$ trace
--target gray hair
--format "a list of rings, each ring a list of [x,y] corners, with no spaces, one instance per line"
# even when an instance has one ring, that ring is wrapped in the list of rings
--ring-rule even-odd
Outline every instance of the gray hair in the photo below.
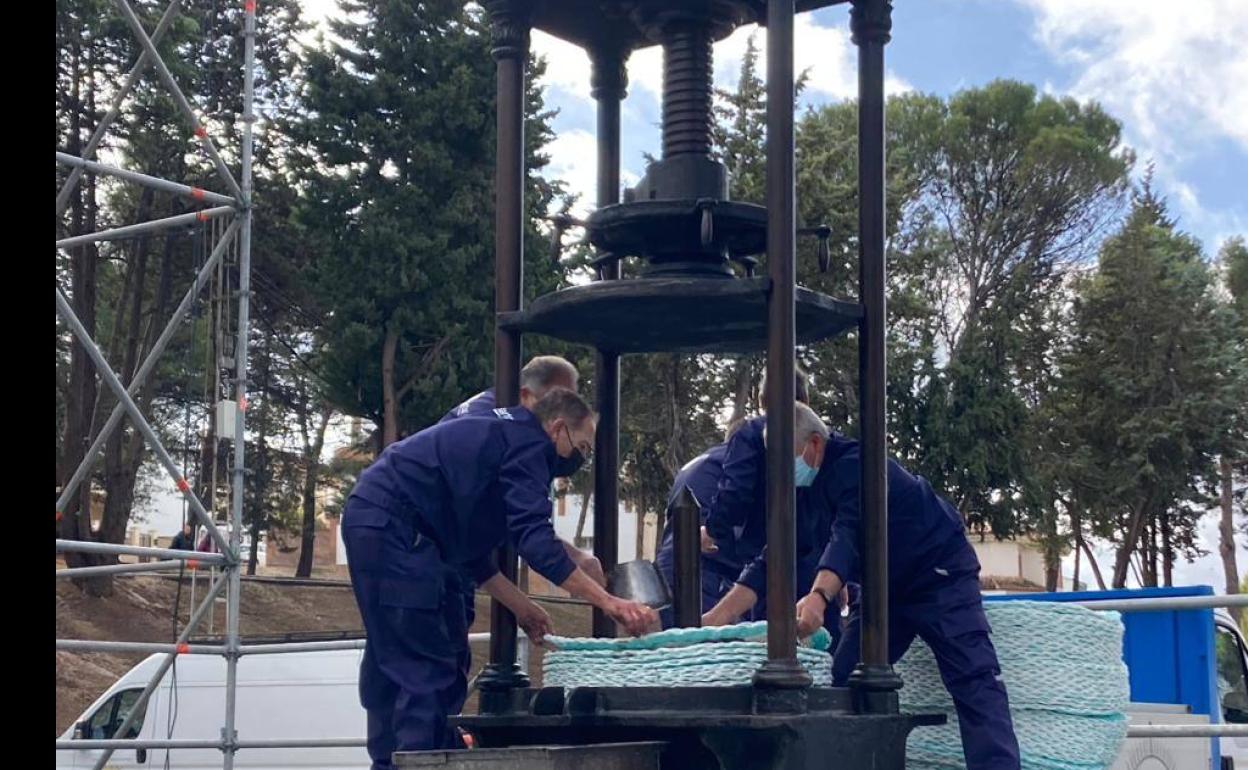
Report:
[[[574,365],[562,357],[550,355],[533,357],[520,371],[520,386],[532,392],[534,396],[540,398],[561,378],[569,382],[574,390],[578,386],[579,374]]]
[[[802,449],[812,435],[818,435],[825,441],[830,437],[830,430],[811,408],[804,403],[798,402],[795,406],[794,435],[794,447],[796,453]],[[764,441],[766,444],[767,432],[766,427],[764,427]]]

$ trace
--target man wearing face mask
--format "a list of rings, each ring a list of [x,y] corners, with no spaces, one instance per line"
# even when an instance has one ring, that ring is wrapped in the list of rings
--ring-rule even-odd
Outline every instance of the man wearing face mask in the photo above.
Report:
[[[548,614],[497,571],[492,552],[507,539],[534,569],[551,582],[604,611],[630,633],[639,634],[658,619],[651,608],[612,596],[572,561],[554,534],[548,493],[556,458],[589,453],[594,441],[594,417],[585,402],[572,391],[555,388],[527,408],[517,406],[443,422],[389,446],[361,476],[343,511],[342,530],[353,588],[368,637],[360,677],[360,696],[368,718],[368,747],[374,770],[389,768],[392,752],[459,747],[446,718],[463,704],[467,683],[460,662],[468,644],[460,579],[465,572],[515,615],[518,624],[535,643],[553,630]]]
[[[699,499],[704,508],[705,524],[703,528],[702,549],[704,555],[738,567],[749,563],[762,549],[766,542],[766,460],[763,436],[767,416],[759,415],[744,421],[727,442],[714,492],[708,500]],[[809,397],[808,375],[800,367],[795,370],[795,400],[805,404]],[[751,614],[752,619],[765,618],[765,597],[760,596]],[[768,384],[765,376],[760,389],[761,402],[765,403]]]
[[[521,370],[519,405],[529,409],[552,388],[562,388],[576,392],[580,374],[572,363],[559,356],[546,355],[533,357]],[[497,405],[494,388],[490,388],[475,395],[449,411],[439,422],[445,422],[462,417],[492,414]],[[565,551],[577,566],[602,585],[606,585],[605,573],[598,559],[561,538]],[[556,456],[553,476],[564,478],[574,475],[584,463],[584,456],[576,452],[568,458]],[[475,585],[469,577],[461,581],[464,591],[466,622],[470,628],[475,620]],[[471,666],[470,658],[464,661],[465,672]]]
[[[1021,766],[1006,694],[982,601],[978,577],[980,567],[959,513],[922,478],[912,475],[891,459],[888,464],[889,658],[895,664],[917,636],[929,645],[957,710],[966,763],[969,770],[1006,770]],[[795,483],[828,513],[823,548],[812,588],[797,604],[799,636],[808,636],[825,622],[825,610],[846,582],[860,579],[860,461],[859,442],[829,432],[825,424],[804,404],[795,405]],[[744,569],[738,583],[714,611],[713,621],[729,622],[752,604],[753,595],[765,592],[765,552]],[[859,659],[861,632],[860,615],[854,614],[832,657],[833,685],[845,685]]]

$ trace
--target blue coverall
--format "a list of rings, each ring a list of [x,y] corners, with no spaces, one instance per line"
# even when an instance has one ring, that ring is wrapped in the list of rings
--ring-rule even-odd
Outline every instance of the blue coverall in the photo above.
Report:
[[[715,542],[722,560],[728,563],[746,565],[760,553],[766,543],[766,451],[764,442],[765,414],[745,421],[727,442],[721,473],[715,493],[709,503],[705,501],[707,532]],[[761,594],[753,610],[753,617],[765,618],[765,596]]]
[[[466,691],[466,673],[461,664],[468,644],[464,610],[462,575],[482,583],[498,572],[492,552],[508,538],[533,569],[557,586],[576,569],[553,530],[549,495],[555,448],[536,417],[520,406],[443,422],[389,446],[361,476],[345,507],[341,527],[354,591],[367,634],[359,691],[368,719],[368,748],[374,770],[389,769],[393,751],[450,748],[459,746],[446,718],[461,709]]]
[[[725,458],[731,451],[731,442],[716,446],[684,466],[677,475],[667,500],[668,520],[655,562],[671,586],[674,578],[674,545],[670,510],[686,485],[703,506],[703,522],[708,521],[706,500],[711,499],[719,489]],[[703,612],[709,611],[732,587],[742,570],[741,564],[728,558],[724,553],[739,553],[742,549],[735,547],[745,527],[729,529],[728,535],[717,540],[718,553],[702,556],[701,571]],[[799,543],[799,565],[797,577],[797,590],[803,593],[808,590],[813,579],[821,547],[826,541],[827,517],[819,518],[817,512],[807,510],[805,493],[800,490],[798,495]],[[759,603],[740,619],[747,620],[765,620],[764,592],[759,592]],[[829,608],[828,630],[839,638],[839,605]],[[762,500],[765,508],[765,491],[744,490],[742,485],[732,490],[741,498]],[[673,625],[672,610],[659,613],[665,628]],[[747,483],[766,484],[764,477],[755,477]],[[739,448],[738,457],[745,454],[745,448]],[[754,542],[745,546],[746,550],[754,548]],[[765,464],[765,456],[757,459]],[[765,543],[765,527],[761,535]]]
[[[707,506],[717,490],[727,445],[722,444],[711,448],[684,466],[676,476],[666,504],[666,523],[656,558],[656,564],[670,586],[674,587],[674,523],[672,519],[673,508],[686,485],[702,507],[701,520],[705,523]],[[702,612],[710,610],[733,585],[743,566],[717,554],[702,554],[700,560]],[[664,628],[670,628],[674,622],[673,609],[669,607],[659,613]]]
[[[949,502],[937,495],[925,479],[912,475],[891,459],[888,464],[889,662],[900,659],[917,635],[931,647],[944,683],[955,703],[968,770],[1008,770],[1019,768],[1019,753],[1007,698],[980,593],[978,559],[966,535],[962,518]],[[830,512],[830,535],[816,567],[836,573],[843,582],[860,581],[861,556],[858,550],[860,519],[860,443],[834,434],[828,441],[824,458],[812,485],[804,491]],[[860,656],[861,616],[855,612],[834,653],[832,664],[834,685],[845,685]],[[757,591],[765,587],[765,555],[761,555],[744,570],[740,581]]]
[[[439,422],[443,423],[458,417],[491,415],[496,407],[495,391],[492,387],[464,401],[447,412]],[[475,597],[476,583],[468,574],[460,574],[460,586],[464,603],[465,625],[470,631],[475,619]],[[466,676],[471,669],[471,648],[467,647],[461,662]]]

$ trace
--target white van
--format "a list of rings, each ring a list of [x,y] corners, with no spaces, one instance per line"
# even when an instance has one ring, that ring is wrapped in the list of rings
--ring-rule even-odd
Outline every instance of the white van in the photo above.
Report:
[[[1215,610],[1215,640],[1217,684],[1223,724],[1248,725],[1248,646],[1230,614],[1223,609]],[[1223,770],[1248,770],[1248,737],[1227,737],[1219,739]]]
[[[367,717],[358,700],[358,677],[363,650],[326,651],[247,655],[240,659],[237,672],[236,727],[239,740],[298,738],[365,738]],[[220,740],[225,711],[225,659],[216,655],[182,655],[149,700],[142,719],[136,721],[128,738]],[[155,653],[124,675],[79,717],[59,740],[111,738],[165,656]],[[252,770],[368,770],[370,762],[365,748],[298,748],[239,749],[234,767]],[[222,752],[216,749],[128,749],[115,751],[106,767],[129,770],[166,767],[182,770],[222,768]],[[65,749],[57,751],[56,770],[92,768],[101,751]]]

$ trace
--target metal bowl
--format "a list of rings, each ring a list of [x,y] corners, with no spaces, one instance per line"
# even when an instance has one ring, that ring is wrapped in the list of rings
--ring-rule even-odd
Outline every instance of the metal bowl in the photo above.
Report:
[[[627,600],[639,602],[655,610],[665,609],[672,604],[672,593],[663,575],[653,562],[640,559],[616,565],[608,577],[607,591],[611,594]]]

